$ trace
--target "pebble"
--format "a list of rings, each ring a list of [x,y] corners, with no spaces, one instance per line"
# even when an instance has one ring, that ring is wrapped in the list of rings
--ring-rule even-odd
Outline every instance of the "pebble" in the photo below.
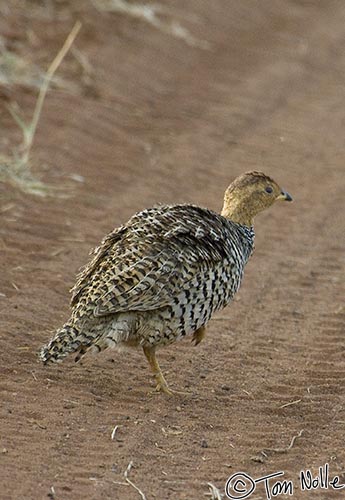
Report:
[[[231,389],[231,387],[227,385],[222,385],[221,388],[223,391],[230,391]]]

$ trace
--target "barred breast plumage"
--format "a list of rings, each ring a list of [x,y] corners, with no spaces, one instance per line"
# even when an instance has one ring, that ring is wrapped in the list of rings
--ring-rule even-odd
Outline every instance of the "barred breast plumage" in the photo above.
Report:
[[[142,346],[151,366],[157,377],[159,388],[169,392],[153,352],[157,346],[168,344],[186,335],[201,331],[214,312],[224,307],[230,302],[240,285],[245,265],[253,251],[254,241],[254,231],[250,224],[243,224],[207,209],[192,205],[162,205],[137,213],[124,225],[116,229],[106,236],[99,247],[95,249],[93,259],[80,273],[72,290],[72,313],[70,319],[41,351],[40,356],[45,363],[61,360],[69,353],[78,351],[77,360],[90,348],[98,350],[123,344]]]

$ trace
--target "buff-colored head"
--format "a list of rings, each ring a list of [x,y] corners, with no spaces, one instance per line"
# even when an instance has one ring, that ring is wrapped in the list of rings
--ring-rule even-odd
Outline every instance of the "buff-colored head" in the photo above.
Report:
[[[243,225],[252,226],[254,217],[260,212],[272,205],[275,201],[279,200],[292,201],[292,197],[269,177],[261,172],[252,171],[241,175],[234,180],[227,189],[224,196],[224,203],[222,211],[223,216]]]

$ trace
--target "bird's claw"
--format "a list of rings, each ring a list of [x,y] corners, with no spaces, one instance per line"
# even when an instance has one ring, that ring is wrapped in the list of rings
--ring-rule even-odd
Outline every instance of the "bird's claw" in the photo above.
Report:
[[[150,391],[149,392],[150,395],[156,395],[163,392],[169,396],[179,395],[180,396],[190,396],[193,394],[190,392],[188,392],[171,389],[166,383],[164,384],[158,383],[154,389]]]

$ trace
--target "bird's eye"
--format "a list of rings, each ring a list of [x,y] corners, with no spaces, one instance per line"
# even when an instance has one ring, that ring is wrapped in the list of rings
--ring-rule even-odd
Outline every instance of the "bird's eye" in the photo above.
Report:
[[[273,188],[271,186],[267,186],[265,189],[266,192],[270,194],[273,192]]]

